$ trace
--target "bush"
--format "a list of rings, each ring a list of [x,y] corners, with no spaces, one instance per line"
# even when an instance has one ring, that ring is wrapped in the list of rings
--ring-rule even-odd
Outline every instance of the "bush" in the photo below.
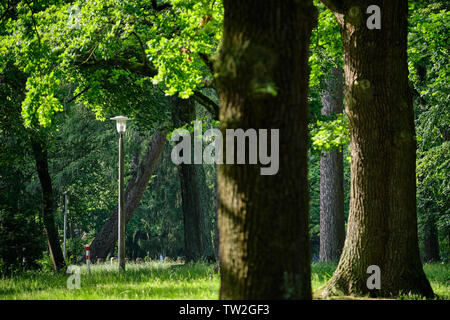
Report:
[[[43,239],[42,228],[35,220],[34,216],[25,214],[20,212],[16,212],[6,209],[0,209],[0,275],[8,275],[15,272],[36,268],[39,266],[37,262],[41,257],[44,250],[45,240]]]
[[[53,271],[53,263],[50,255],[49,252],[44,252],[44,253],[41,258],[37,261],[37,263],[39,266],[40,271],[44,273],[48,273]]]
[[[66,241],[66,253],[67,257],[66,259],[69,263],[70,264],[75,264],[77,261],[78,257],[83,256],[85,256],[85,249],[86,241],[80,238],[68,238]]]

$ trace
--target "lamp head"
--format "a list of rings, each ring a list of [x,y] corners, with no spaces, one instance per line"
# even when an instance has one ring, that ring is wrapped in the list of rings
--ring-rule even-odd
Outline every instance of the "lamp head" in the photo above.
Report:
[[[116,126],[118,134],[119,133],[124,133],[126,130],[126,122],[127,120],[131,120],[130,118],[123,116],[117,116],[110,119],[116,121]]]

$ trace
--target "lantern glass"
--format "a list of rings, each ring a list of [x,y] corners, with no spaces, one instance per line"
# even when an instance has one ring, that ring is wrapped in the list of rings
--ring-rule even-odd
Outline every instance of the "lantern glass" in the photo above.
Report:
[[[116,126],[118,134],[119,133],[124,133],[126,130],[126,120],[132,120],[128,118],[123,116],[118,116],[110,119],[116,121]]]

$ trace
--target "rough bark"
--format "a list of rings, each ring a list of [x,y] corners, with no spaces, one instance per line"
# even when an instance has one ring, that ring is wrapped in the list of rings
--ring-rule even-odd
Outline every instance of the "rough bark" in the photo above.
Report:
[[[202,164],[185,164],[183,163],[179,165],[179,172],[182,201],[184,228],[185,252],[185,259],[187,262],[191,261],[206,260],[210,261],[214,260],[214,254],[211,236],[211,223],[209,198],[204,169]],[[189,123],[195,119],[195,106],[191,100],[183,100],[178,98],[174,98],[173,122],[176,127],[180,127],[186,123]],[[193,163],[193,134],[191,134],[192,158]]]
[[[132,175],[125,191],[125,203],[124,207],[125,215],[125,223],[129,222],[139,204],[143,194],[148,185],[149,180],[158,162],[166,143],[166,133],[157,131],[153,136],[149,143],[145,154],[137,169]],[[118,211],[116,206],[113,213],[99,233],[92,242],[90,247],[91,251],[91,260],[95,261],[99,258],[105,259],[108,254],[112,250],[118,239]]]
[[[433,292],[421,265],[418,246],[416,200],[415,154],[416,150],[414,119],[411,94],[408,84],[407,47],[407,22],[408,2],[404,0],[395,1],[385,0],[366,1],[360,0],[325,1],[334,12],[340,26],[343,43],[346,85],[345,102],[351,137],[351,195],[347,234],[343,251],[337,269],[324,290],[324,296],[340,292],[346,294],[369,294],[373,296],[394,296],[409,292],[430,297]],[[369,30],[366,25],[366,10],[369,5],[378,5],[381,9],[381,30]],[[367,269],[370,265],[378,265],[381,271],[381,289],[368,290],[366,283],[368,278]]]
[[[65,266],[64,256],[59,242],[58,235],[54,220],[54,198],[51,179],[48,167],[48,158],[46,149],[39,140],[31,136],[30,138],[34,157],[42,191],[43,201],[42,203],[43,207],[43,223],[48,245],[49,252],[52,260],[54,271],[62,270]]]
[[[336,150],[332,150],[328,153],[324,152],[320,161],[320,243],[319,260],[323,262],[337,262],[341,254],[345,239],[344,191],[343,162],[343,156],[342,151]],[[326,82],[327,88],[322,94],[322,114],[328,116],[334,114],[343,112],[343,69],[338,67],[331,69],[330,76]]]
[[[225,0],[224,30],[222,46],[215,63],[216,78],[220,97],[220,124],[226,146],[225,129],[279,129],[279,171],[274,175],[260,175],[261,165],[246,165],[228,164],[218,165],[220,251],[221,299],[311,299],[309,231],[308,227],[307,140],[307,128],[308,108],[307,104],[309,71],[308,64],[308,48],[311,31],[316,22],[317,13],[311,1],[237,1]],[[268,137],[269,153],[271,139]],[[246,155],[250,151],[247,144]]]

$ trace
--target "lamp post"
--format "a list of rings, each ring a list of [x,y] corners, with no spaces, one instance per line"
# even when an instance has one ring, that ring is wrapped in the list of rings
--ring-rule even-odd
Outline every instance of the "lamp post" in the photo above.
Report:
[[[116,127],[119,134],[119,174],[118,211],[118,258],[119,272],[125,270],[125,225],[124,202],[123,179],[123,169],[124,165],[123,158],[123,135],[126,130],[126,121],[132,119],[122,116],[117,116],[110,119],[116,121]]]
[[[63,252],[64,260],[66,260],[66,239],[67,221],[68,202],[68,197],[67,192],[64,192],[64,223],[63,248]]]

